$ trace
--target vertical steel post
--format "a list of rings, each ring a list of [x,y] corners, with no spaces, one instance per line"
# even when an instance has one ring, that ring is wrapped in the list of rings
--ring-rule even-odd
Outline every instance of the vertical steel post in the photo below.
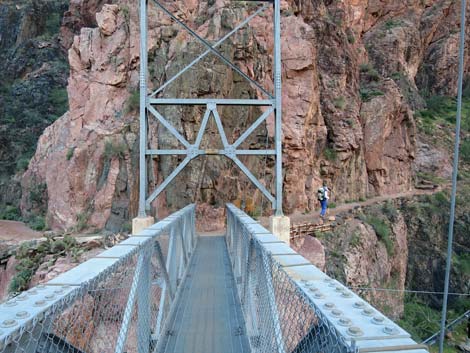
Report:
[[[146,217],[145,203],[146,199],[147,180],[146,159],[147,135],[146,107],[147,97],[147,0],[140,0],[140,116],[140,143],[139,147],[140,151],[139,160],[139,204],[138,217]]]
[[[446,267],[445,275],[444,290],[441,324],[441,328],[439,346],[439,353],[443,352],[444,345],[445,331],[447,312],[447,305],[449,288],[450,272],[452,255],[453,232],[455,217],[456,194],[459,156],[460,134],[462,106],[462,97],[464,62],[465,38],[466,3],[466,0],[461,0],[460,38],[459,61],[458,86],[458,96],[456,122],[456,126],[454,152],[452,182],[451,203],[450,216],[448,232],[448,241]]]
[[[280,7],[280,0],[274,0],[274,69],[275,101],[275,138],[276,160],[276,203],[275,207],[276,209],[275,214],[279,216],[283,215],[282,202],[283,181],[282,168],[282,99],[281,76],[282,71],[281,60],[281,26],[280,22],[281,18]]]
[[[143,254],[144,258],[143,260],[141,277],[139,282],[137,298],[138,304],[138,321],[137,325],[138,341],[137,343],[138,347],[138,353],[149,353],[151,332],[150,327],[150,317],[151,313],[150,306],[150,298],[151,282],[150,271],[151,251]]]

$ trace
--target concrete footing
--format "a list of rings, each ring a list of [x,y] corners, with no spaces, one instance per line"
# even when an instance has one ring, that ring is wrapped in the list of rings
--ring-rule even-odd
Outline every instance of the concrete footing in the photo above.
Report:
[[[148,217],[137,217],[132,220],[132,234],[134,235],[146,228],[149,227],[155,223],[155,219],[151,216],[146,216]]]
[[[271,216],[270,219],[270,230],[272,234],[278,237],[287,244],[289,245],[290,243],[290,218],[286,216]]]

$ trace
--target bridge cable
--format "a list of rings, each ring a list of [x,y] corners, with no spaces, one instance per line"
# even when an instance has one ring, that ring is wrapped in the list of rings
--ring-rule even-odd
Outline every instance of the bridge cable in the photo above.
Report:
[[[447,311],[448,294],[449,290],[450,275],[452,255],[452,248],[454,228],[457,180],[459,156],[460,134],[462,106],[462,91],[463,81],[464,61],[465,39],[466,2],[466,0],[461,0],[460,38],[459,59],[458,88],[458,95],[455,138],[452,183],[451,204],[448,234],[448,243],[446,264],[443,303],[442,309],[441,328],[439,346],[439,353],[443,353],[445,334],[445,330]]]

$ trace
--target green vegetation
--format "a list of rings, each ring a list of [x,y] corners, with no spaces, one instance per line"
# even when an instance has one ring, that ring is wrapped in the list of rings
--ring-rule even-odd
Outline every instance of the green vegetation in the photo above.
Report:
[[[381,90],[372,88],[361,88],[360,91],[361,100],[364,102],[367,102],[371,100],[376,97],[382,96],[385,94]]]
[[[345,108],[346,102],[344,97],[343,96],[339,96],[333,100],[333,102],[336,108],[343,110]]]
[[[403,317],[397,323],[411,334],[413,339],[419,342],[429,337],[440,330],[441,311],[433,308],[422,299],[414,295],[407,295],[404,302],[405,304]],[[449,322],[462,314],[470,308],[470,299],[462,298],[453,302],[449,306],[449,310],[448,314]],[[464,319],[463,323],[456,327],[452,334],[454,342],[463,341],[465,336],[465,325],[466,321]],[[445,351],[455,352],[455,348],[450,345],[453,343],[446,339],[446,347]],[[437,346],[433,345],[431,351],[437,350]]]
[[[361,236],[361,234],[357,232],[354,232],[350,239],[349,244],[351,247],[355,248],[359,247],[362,243]]]
[[[391,238],[391,229],[389,224],[383,219],[377,216],[371,215],[366,215],[361,218],[362,220],[372,226],[379,240],[385,245],[388,255],[391,256],[394,254],[394,246],[393,242]]]
[[[397,209],[396,208],[393,203],[389,200],[382,206],[382,211],[388,219],[393,220],[397,217],[398,213]]]
[[[369,63],[365,63],[360,65],[360,72],[365,75],[368,80],[371,81],[379,81],[380,77],[380,76],[376,69]]]
[[[125,113],[133,113],[139,110],[140,104],[140,91],[138,90],[134,90],[132,91],[131,91],[126,104]]]
[[[88,217],[89,219],[89,214],[88,212],[84,212],[82,213],[78,213],[77,216],[77,223],[74,230],[77,232],[79,232],[83,230],[87,227]]]
[[[108,140],[105,142],[104,155],[106,159],[111,160],[109,159],[117,158],[121,159],[125,157],[125,152],[126,154],[127,147],[124,143]]]
[[[448,96],[432,96],[426,99],[426,104],[427,108],[418,112],[416,116],[418,119],[420,130],[426,134],[433,135],[437,126],[441,126],[453,128],[456,120],[456,99]],[[470,89],[464,96],[462,106],[462,123],[461,127],[463,132],[470,132]]]
[[[460,273],[462,273],[470,276],[470,254],[468,253],[461,253],[463,254],[453,256],[452,260],[454,268]]]
[[[74,153],[75,147],[72,147],[68,149],[66,156],[66,160],[68,160],[68,161],[72,158]]]
[[[336,161],[337,159],[337,154],[336,150],[328,147],[324,150],[324,154],[325,158],[329,161]]]
[[[8,289],[10,293],[16,293],[26,290],[32,277],[44,260],[47,255],[52,255],[52,259],[47,265],[53,265],[58,257],[71,254],[76,260],[82,251],[75,239],[67,235],[62,238],[47,238],[47,240],[38,244],[31,242],[24,243],[17,249],[15,257],[19,262],[15,269],[19,272],[12,278]]]
[[[39,215],[36,215],[31,217],[27,220],[27,224],[29,225],[29,227],[37,231],[43,231],[47,229],[47,225],[44,217]]]
[[[388,30],[392,29],[396,27],[399,27],[403,25],[403,22],[401,20],[389,19],[384,24],[385,29]]]
[[[328,205],[329,208],[333,209],[337,207],[336,203],[334,202],[329,202]]]
[[[12,220],[17,221],[21,219],[21,214],[19,208],[11,205],[7,205],[2,209],[0,209],[0,219],[7,220]]]
[[[460,149],[460,157],[462,162],[465,163],[470,164],[470,137],[466,137],[468,138],[464,138],[461,142]]]

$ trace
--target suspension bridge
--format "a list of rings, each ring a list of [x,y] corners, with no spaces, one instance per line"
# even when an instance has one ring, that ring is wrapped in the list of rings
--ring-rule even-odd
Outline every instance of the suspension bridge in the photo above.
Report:
[[[139,211],[131,237],[48,282],[30,289],[0,305],[0,353],[157,353],[186,352],[203,353],[248,352],[271,353],[352,353],[387,352],[426,353],[427,346],[415,342],[408,333],[378,310],[335,279],[331,278],[297,253],[276,235],[287,232],[288,243],[289,225],[282,213],[282,170],[280,10],[280,0],[256,1],[262,5],[232,30],[211,45],[157,0],[152,2],[206,48],[205,52],[151,94],[147,95],[147,0],[140,0],[140,170]],[[271,204],[276,213],[270,231],[232,204],[226,204],[226,229],[219,235],[197,235],[195,205],[191,204],[156,223],[147,215],[154,201],[190,161],[202,155],[219,155],[231,159]],[[161,98],[164,89],[208,54],[213,54],[250,83],[264,99]],[[274,92],[270,92],[243,72],[216,48],[265,10],[273,13],[273,72]],[[195,105],[207,107],[194,143],[189,142],[157,108],[168,105],[179,106]],[[264,113],[234,142],[228,142],[218,106],[262,107]],[[183,160],[154,191],[148,194],[147,159],[156,155],[185,156]],[[239,159],[240,155],[272,156],[275,160],[274,194]],[[241,149],[243,143],[270,115],[274,113],[274,148],[265,150]],[[154,117],[185,149],[156,149],[149,146],[147,126],[149,116]],[[223,145],[222,149],[201,149],[204,131],[211,117],[215,120]]]
[[[134,352],[138,353],[163,352],[263,352],[294,353],[306,352],[393,352],[426,353],[426,346],[414,342],[407,332],[339,282],[327,276],[253,219],[232,204],[228,204],[225,235],[197,235],[195,227],[195,205],[189,205],[45,284],[37,286],[0,305],[0,353],[49,353]]]

